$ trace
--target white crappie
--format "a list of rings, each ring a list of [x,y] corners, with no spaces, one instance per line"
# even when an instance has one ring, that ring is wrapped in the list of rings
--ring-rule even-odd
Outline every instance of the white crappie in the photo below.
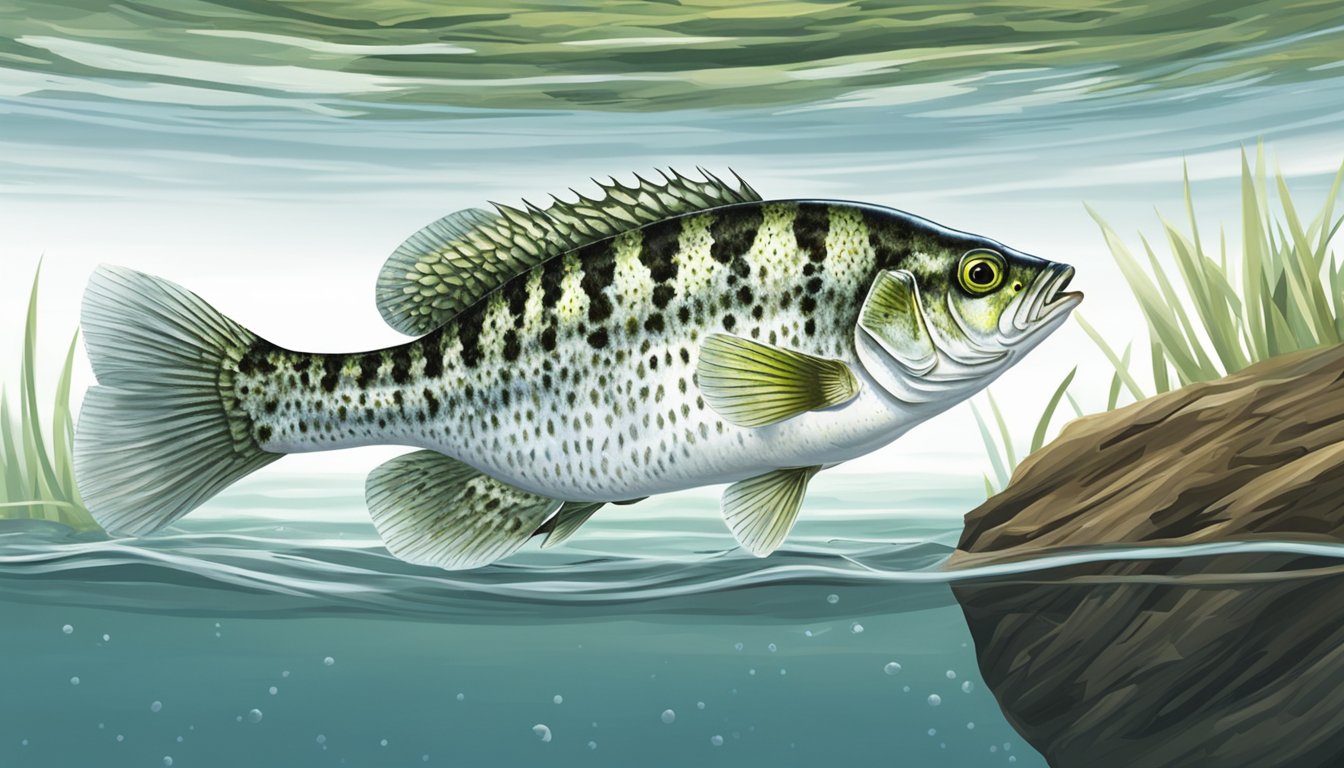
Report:
[[[453,568],[473,567],[505,556],[541,532],[550,546],[568,537],[602,504],[725,481],[724,515],[739,541],[760,556],[783,542],[814,472],[869,452],[985,386],[1064,321],[1081,296],[1062,292],[1073,270],[895,210],[839,201],[762,201],[748,185],[672,175],[659,184],[604,185],[604,199],[452,214],[416,233],[388,260],[378,283],[379,308],[394,327],[422,337],[391,349],[351,354],[312,354],[280,349],[223,317],[194,295],[172,284],[128,270],[102,267],[91,280],[82,321],[99,385],[89,391],[76,435],[76,468],[81,490],[95,516],[112,532],[145,533],[185,514],[228,483],[285,454],[379,443],[426,449],[392,460],[369,476],[369,508],[391,551],[406,559]]]

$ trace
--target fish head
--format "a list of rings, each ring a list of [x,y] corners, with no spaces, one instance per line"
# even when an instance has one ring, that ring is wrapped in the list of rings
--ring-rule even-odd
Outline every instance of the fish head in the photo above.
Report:
[[[953,402],[984,387],[1063,324],[1084,295],[1066,290],[1075,272],[1072,266],[1035,257],[988,239],[948,230],[918,238],[909,254],[895,268],[907,272],[915,287],[915,302],[927,333],[927,353],[918,359],[922,365],[894,364],[871,339],[860,333],[859,357],[872,376],[889,392],[907,402]]]

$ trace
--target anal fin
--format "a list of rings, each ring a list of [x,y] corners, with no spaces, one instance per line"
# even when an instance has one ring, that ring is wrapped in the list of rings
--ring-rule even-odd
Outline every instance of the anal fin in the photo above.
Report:
[[[734,536],[742,546],[758,557],[766,557],[782,544],[794,524],[810,479],[820,470],[819,466],[775,470],[766,474],[734,483],[725,490],[721,502],[723,516]]]
[[[410,453],[388,461],[371,472],[366,483],[367,502],[374,523],[390,552],[399,558],[409,562],[456,570],[480,567],[516,552],[561,506],[562,502],[515,488],[444,455],[428,450]]]
[[[547,549],[559,545],[572,537],[587,520],[605,504],[601,502],[565,502],[558,512],[539,529],[536,533],[545,533],[546,537],[541,544],[541,549]]]

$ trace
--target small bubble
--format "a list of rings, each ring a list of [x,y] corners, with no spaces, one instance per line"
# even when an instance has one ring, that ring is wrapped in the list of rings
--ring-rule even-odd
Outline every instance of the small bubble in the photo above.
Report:
[[[21,741],[21,746],[28,746],[29,742],[26,738]]]
[[[724,741],[721,735],[716,734],[711,737],[710,742],[713,746],[717,747],[722,745]]]
[[[532,730],[537,737],[544,743],[549,743],[552,739],[552,734],[551,730],[547,725],[538,723],[532,727]]]
[[[768,644],[767,648],[769,652],[777,652],[777,645],[773,642]]]
[[[930,694],[927,699],[929,706],[939,706],[942,702],[941,697],[937,694]]]
[[[422,762],[429,762],[430,756],[427,754],[422,754],[421,758]]]
[[[698,710],[704,710],[706,706],[704,701],[698,701],[696,704]]]
[[[884,667],[884,672],[888,675],[895,675],[901,671],[903,667],[898,663],[894,661],[887,663]]]
[[[671,709],[668,709],[663,711],[660,717],[663,723],[668,724],[672,724],[676,718],[675,712]]]
[[[804,631],[804,635],[807,637],[812,637],[813,635],[813,631],[809,629]]]
[[[175,738],[178,743],[182,743],[184,741],[184,737],[180,735]]]
[[[838,594],[830,594],[826,597],[826,601],[830,604],[837,604],[840,599]]]
[[[162,760],[162,764],[169,767],[173,765],[173,758],[170,756],[164,756]]]
[[[465,697],[464,693],[458,693],[456,696],[456,700],[460,702],[464,701]]]
[[[966,693],[970,693],[974,688],[974,684],[969,680],[963,682],[961,686],[961,690]]]
[[[974,730],[975,726],[974,722],[968,722],[965,727],[969,730]]]
[[[956,679],[956,675],[955,671],[951,670],[947,670],[945,674],[946,678],[950,680]]]
[[[750,668],[747,673],[751,676],[755,676],[756,672],[755,668]]]
[[[851,627],[851,633],[858,634],[863,632],[864,628],[862,624],[855,622]]]
[[[991,745],[988,750],[992,753],[997,753],[998,749],[999,748],[995,745]]]
[[[744,645],[742,642],[738,642],[734,644],[734,646],[735,650],[739,651],[743,651]]]
[[[935,736],[937,732],[935,728],[929,728],[927,732],[928,736]]]
[[[329,667],[334,665],[335,660],[332,656],[328,656],[324,658],[323,663],[324,665]]]
[[[1011,751],[1011,743],[1009,743],[1005,742],[1002,746],[1004,751],[1006,752]]]
[[[275,685],[268,688],[268,694],[274,696],[278,694],[278,689]]]
[[[590,750],[597,750],[597,743],[591,739],[587,744],[587,745]]]
[[[385,748],[388,744],[388,739],[384,738],[380,740],[380,746]]]
[[[1017,760],[1016,756],[1009,756],[1008,761],[1010,763],[1015,763],[1018,761]]]
[[[259,723],[263,718],[263,714],[261,710],[254,708],[249,711],[247,715],[249,722],[254,723]]]
[[[67,635],[72,634],[74,630],[73,626],[69,624],[65,624],[62,628],[62,632]]]
[[[215,622],[213,626],[217,629],[221,628],[221,623],[219,622]]]
[[[286,670],[282,671],[282,678],[289,678],[291,674],[289,670]]]
[[[911,687],[909,685],[905,685],[904,687],[903,685],[903,692],[908,693],[911,691]]]
[[[103,634],[101,639],[105,642],[109,642],[110,640],[110,634]]]
[[[781,668],[779,672],[780,676],[784,676],[787,674],[787,670],[785,668]]]
[[[563,696],[558,694],[553,696],[553,703],[558,705],[563,703]]]
[[[124,735],[120,734],[119,733],[116,737],[116,741],[120,743],[120,742],[124,742]]]
[[[315,740],[317,744],[325,744],[328,738],[323,734],[318,734]]]
[[[150,708],[151,712],[156,713],[160,712],[163,706],[161,701],[156,700],[151,703]]]

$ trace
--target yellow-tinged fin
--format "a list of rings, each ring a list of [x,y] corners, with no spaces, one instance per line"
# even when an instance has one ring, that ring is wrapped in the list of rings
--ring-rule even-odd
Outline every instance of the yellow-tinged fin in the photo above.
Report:
[[[858,395],[860,385],[850,368],[841,361],[817,357],[727,334],[709,334],[702,343],[696,368],[696,381],[707,403],[720,415],[733,424],[746,427],[757,427],[776,423],[809,411],[843,404]]]
[[[722,498],[722,513],[733,535],[741,545],[757,557],[766,557],[782,544],[794,524],[810,479],[820,470],[819,466],[781,469],[735,483],[726,489]]]
[[[553,203],[544,209],[527,202],[519,208],[495,204],[495,213],[473,208],[451,214],[416,232],[396,249],[379,274],[376,291],[378,308],[389,325],[405,334],[420,335],[432,331],[513,277],[557,255],[611,236],[679,215],[735,203],[761,201],[760,195],[735,173],[731,184],[700,168],[701,180],[692,179],[672,170],[659,172],[663,179],[651,182],[636,175],[637,183],[629,187],[615,180],[596,182],[603,194],[595,199],[581,195],[573,202],[553,197]]]
[[[598,502],[566,502],[547,524],[546,536],[541,545],[541,549],[546,549],[559,545],[574,535],[583,524],[605,504]]]
[[[918,289],[913,275],[905,270],[879,272],[863,305],[858,322],[861,329],[869,335],[892,357],[904,367],[917,374],[926,373],[933,368],[937,360],[935,347],[924,320],[920,304]]]
[[[373,521],[388,549],[399,558],[409,562],[456,570],[483,566],[516,552],[560,507],[563,502],[516,489],[447,456],[428,450],[402,455],[376,468],[366,480],[366,498]]]

